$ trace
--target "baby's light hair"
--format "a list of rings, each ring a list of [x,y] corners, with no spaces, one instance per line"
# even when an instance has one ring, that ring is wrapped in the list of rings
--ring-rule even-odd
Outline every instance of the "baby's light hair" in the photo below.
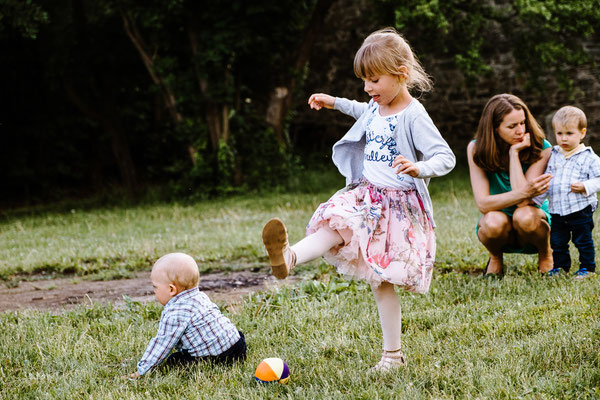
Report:
[[[169,282],[175,283],[178,286],[183,290],[191,289],[198,286],[199,278],[199,273],[196,261],[189,255],[182,253],[170,253],[159,258],[153,266],[153,270],[158,269],[162,271]]]
[[[560,127],[565,127],[572,123],[577,124],[578,129],[582,130],[587,127],[587,120],[584,112],[580,109],[576,107],[572,106],[562,106],[554,115],[552,121],[552,126],[555,131]]]
[[[405,66],[408,72],[406,79],[406,85],[409,90],[415,88],[423,92],[431,90],[433,85],[431,79],[427,74],[414,54],[409,44],[395,29],[390,27],[379,30],[372,33],[366,38],[356,54],[354,61],[354,71],[357,77],[364,79],[377,75],[388,74],[401,77],[400,67]]]

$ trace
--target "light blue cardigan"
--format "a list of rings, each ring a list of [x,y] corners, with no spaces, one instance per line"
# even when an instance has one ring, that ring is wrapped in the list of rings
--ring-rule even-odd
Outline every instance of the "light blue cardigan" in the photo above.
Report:
[[[448,173],[454,168],[456,161],[454,154],[435,126],[422,104],[415,98],[399,116],[399,122],[394,132],[398,148],[403,156],[416,164],[419,169],[419,175],[414,180],[417,191],[423,201],[425,209],[434,227],[433,210],[431,199],[427,187],[430,178],[442,176]],[[353,117],[357,120],[344,137],[334,144],[332,158],[339,171],[346,179],[347,184],[358,181],[362,177],[365,141],[365,133],[362,123],[367,111],[373,100],[368,103],[360,102],[343,98],[335,98],[334,109]]]

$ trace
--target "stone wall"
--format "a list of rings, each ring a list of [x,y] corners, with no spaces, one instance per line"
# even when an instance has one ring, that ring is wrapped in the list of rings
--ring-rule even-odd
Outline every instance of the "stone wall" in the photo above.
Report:
[[[572,94],[561,90],[553,77],[544,78],[548,90],[543,95],[526,92],[525,81],[515,75],[515,61],[509,53],[501,51],[510,44],[504,43],[500,34],[485,40],[498,41],[497,51],[487,59],[494,72],[488,77],[480,79],[475,82],[466,80],[462,72],[455,67],[451,59],[433,59],[429,57],[423,62],[425,69],[434,79],[434,90],[420,98],[436,125],[453,148],[461,163],[465,163],[465,151],[467,143],[473,136],[483,107],[490,97],[499,93],[513,93],[523,99],[545,131],[549,140],[554,143],[551,124],[552,114],[563,105],[570,104],[581,108],[587,114],[589,135],[585,140],[600,154],[600,72],[598,68],[588,65],[570,71],[575,90]],[[385,25],[376,25],[365,17],[364,11],[369,3],[364,0],[354,0],[354,7],[348,7],[349,1],[337,1],[327,21],[327,27],[313,49],[308,75],[303,93],[298,93],[297,105],[290,129],[292,141],[298,149],[315,157],[325,159],[330,157],[330,146],[352,125],[352,119],[337,112],[326,110],[316,112],[308,109],[306,101],[311,93],[318,92],[365,101],[369,99],[363,90],[362,81],[354,76],[352,65],[355,52],[368,34]],[[586,44],[588,51],[593,54],[596,64],[600,66],[600,34]],[[418,56],[419,48],[413,48]]]

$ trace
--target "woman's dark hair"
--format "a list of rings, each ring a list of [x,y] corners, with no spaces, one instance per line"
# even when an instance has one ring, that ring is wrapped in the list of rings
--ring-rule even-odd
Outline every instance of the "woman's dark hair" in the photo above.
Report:
[[[488,101],[483,110],[475,136],[475,144],[473,160],[477,166],[488,172],[508,171],[508,154],[510,146],[497,134],[497,129],[501,124],[505,116],[514,110],[523,110],[525,115],[525,124],[526,132],[530,133],[531,146],[519,152],[519,157],[522,164],[532,164],[540,159],[545,135],[543,131],[523,101],[516,96],[509,94],[500,94],[494,96]]]

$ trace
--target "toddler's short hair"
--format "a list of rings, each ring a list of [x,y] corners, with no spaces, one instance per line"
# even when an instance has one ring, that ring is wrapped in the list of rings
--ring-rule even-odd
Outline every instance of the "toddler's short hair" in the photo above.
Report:
[[[559,126],[566,126],[572,123],[576,123],[579,130],[581,130],[587,127],[587,120],[584,112],[580,109],[576,107],[572,106],[564,106],[559,109],[554,115],[552,121],[552,125],[555,132]]]
[[[170,253],[159,258],[154,265],[154,268],[159,268],[163,270],[168,280],[178,285],[184,290],[191,289],[199,285],[199,273],[196,261],[189,255],[182,253]]]

